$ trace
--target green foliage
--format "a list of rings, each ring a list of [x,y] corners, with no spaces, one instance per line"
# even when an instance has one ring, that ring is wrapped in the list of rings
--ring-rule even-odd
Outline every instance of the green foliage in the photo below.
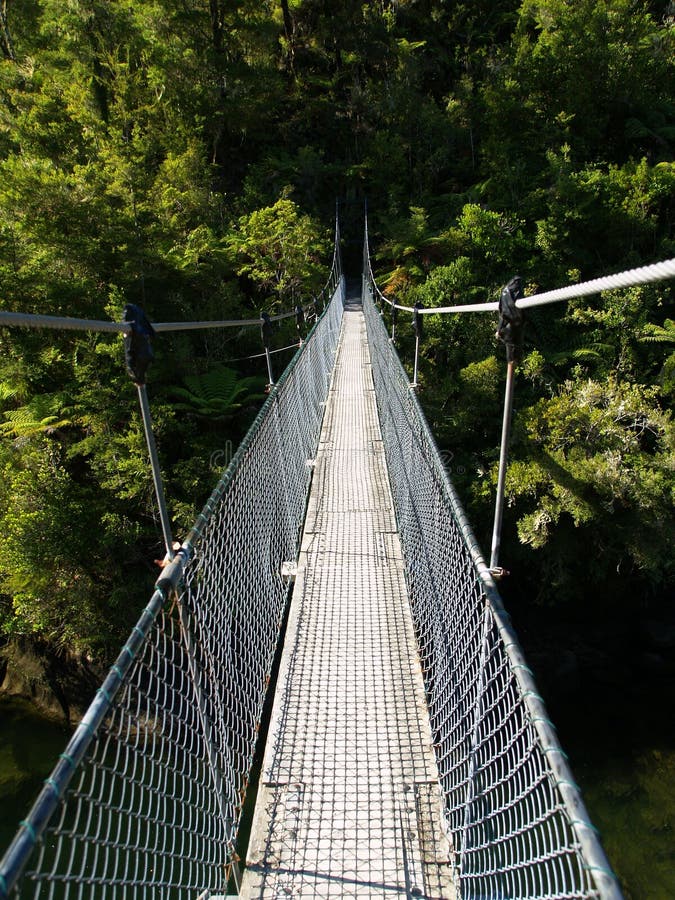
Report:
[[[531,153],[569,144],[574,159],[592,158],[600,149],[612,159],[654,151],[666,159],[665,150],[672,137],[672,96],[667,89],[672,80],[672,36],[667,28],[659,28],[642,3],[622,0],[572,2],[568,0],[527,0],[521,5],[513,43],[514,61],[498,75],[488,95],[489,108],[502,120],[505,115]],[[490,139],[489,152],[499,152],[496,131]]]
[[[99,646],[106,629],[102,592],[95,575],[96,561],[89,556],[94,552],[98,513],[87,492],[73,483],[60,458],[58,447],[38,441],[4,458],[2,469],[2,513],[0,521],[4,537],[4,550],[0,573],[3,591],[12,598],[11,609],[1,625],[5,633],[24,633],[41,635],[58,644],[62,643],[82,649]]]
[[[657,344],[675,344],[675,321],[671,319],[665,319],[663,325],[658,325],[652,322],[644,325],[642,335],[637,339],[644,343]],[[667,355],[659,372],[658,379],[664,395],[672,400],[675,399],[675,351]]]
[[[347,273],[360,273],[363,198],[369,198],[371,236],[385,289],[392,296],[429,307],[496,299],[501,286],[518,271],[530,292],[675,255],[672,227],[675,65],[665,5],[620,0],[479,0],[469,3],[260,0],[71,2],[12,0],[0,17],[0,305],[4,309],[118,319],[126,302],[140,302],[153,320],[247,318],[312,295],[325,281],[335,197],[339,197]],[[17,331],[0,334],[0,464],[5,474],[0,513],[11,547],[2,564],[1,626],[104,652],[132,622],[156,573],[148,562],[161,554],[161,539],[134,390],[125,374],[117,338]],[[670,427],[661,417],[675,395],[672,288],[662,285],[610,293],[529,314],[517,394],[516,445],[506,529],[520,527],[524,565],[559,578],[586,552],[589,533],[601,535],[601,571],[608,573],[626,553],[649,587],[656,579],[655,555],[669,547],[664,517]],[[242,436],[258,397],[263,364],[228,362],[259,352],[259,333],[255,329],[157,337],[149,388],[171,514],[185,528],[212,484],[211,458]],[[501,412],[502,352],[494,338],[496,316],[426,316],[421,369],[422,398],[479,528],[490,519]],[[649,424],[636,444],[636,426],[615,420],[622,396]],[[413,340],[406,316],[400,315],[396,338],[404,361],[411,359]],[[645,545],[650,515],[658,524],[653,553]],[[565,597],[577,590],[570,576]]]
[[[433,236],[429,227],[428,216],[425,210],[419,207],[410,207],[408,219],[395,222],[394,232],[378,251],[378,254],[386,259],[392,259],[398,266],[387,278],[387,291],[400,297],[405,296],[407,290],[410,285],[423,280],[429,268],[433,252]]]
[[[675,343],[675,321],[667,318],[662,326],[657,325],[653,323],[649,323],[645,326],[643,334],[640,339],[645,342]]]
[[[272,291],[282,303],[288,305],[298,292],[305,293],[318,292],[325,269],[320,263],[328,245],[326,237],[308,215],[302,215],[292,200],[284,198],[277,201],[273,206],[260,209],[240,218],[237,231],[229,237],[229,248],[233,256],[237,274],[246,276],[262,291]]]
[[[35,395],[26,406],[5,412],[5,422],[0,425],[0,433],[6,435],[14,435],[18,437],[29,437],[44,432],[51,434],[71,424],[71,420],[67,418],[69,400],[59,393],[51,395]]]
[[[238,378],[236,371],[221,366],[201,375],[186,376],[185,380],[186,388],[175,387],[170,390],[174,396],[181,398],[182,402],[173,404],[175,409],[185,410],[212,420],[224,421],[231,418],[245,405],[264,398],[265,379],[261,377]]]
[[[606,743],[605,755],[601,762],[598,753],[593,752],[592,759],[582,766],[581,786],[586,803],[593,812],[594,821],[603,834],[603,844],[620,879],[622,894],[631,900],[643,897],[667,897],[672,893],[671,836],[675,814],[675,755],[669,746],[660,747],[642,746],[640,751],[624,758],[614,751],[610,738]],[[640,715],[648,723],[649,713]],[[647,684],[646,689],[651,692],[653,685]]]
[[[19,0],[8,8],[15,55],[0,62],[0,301],[4,309],[119,319],[125,302],[140,302],[154,320],[249,317],[259,297],[238,287],[229,248],[240,214],[227,199],[225,184],[232,174],[218,163],[250,138],[260,140],[267,130],[262,117],[280,82],[273,58],[278,31],[270,22],[270,3],[196,5],[157,2],[63,5]],[[29,633],[98,653],[113,652],[142,607],[155,576],[151,560],[163,555],[146,450],[132,386],[124,374],[121,341],[105,337],[15,332],[1,335],[0,462],[5,474],[0,509],[9,549],[0,565],[5,600],[0,608],[0,626],[7,632]],[[225,369],[218,361],[250,353],[246,335],[231,333],[166,337],[156,340],[157,359],[150,372],[153,415],[171,511],[180,527],[186,528],[214,482],[209,459],[228,440],[239,440],[252,404],[259,402],[262,376]],[[292,246],[282,262],[283,288],[304,278],[325,279],[326,262],[316,226],[292,204],[287,219]],[[226,422],[226,437],[214,434],[213,422]]]
[[[520,433],[514,461],[509,468],[506,490],[511,504],[519,504],[518,532],[520,540],[538,550],[556,539],[556,527],[564,516],[583,532],[590,530],[596,546],[602,548],[602,559],[597,559],[589,577],[600,583],[616,566],[636,567],[657,584],[668,579],[675,541],[672,511],[674,499],[672,473],[675,466],[675,427],[669,414],[659,409],[656,391],[612,379],[602,383],[590,380],[566,383],[551,399],[541,399],[519,415],[517,426]]]
[[[675,63],[672,3],[637,0],[474,0],[467,2],[392,0],[209,0],[13,0],[0,4],[0,308],[118,320],[127,301],[141,303],[154,321],[243,318],[306,298],[324,284],[333,211],[338,197],[347,274],[360,275],[364,198],[381,282],[390,296],[431,307],[498,299],[500,289],[517,271],[530,293],[675,256],[672,213],[675,194]],[[519,373],[501,556],[523,601],[635,608],[668,594],[673,560],[673,426],[669,411],[675,398],[672,283],[623,290],[529,312]],[[141,422],[117,337],[1,330],[0,337],[0,628],[5,635],[32,635],[110,660],[147,600],[163,550]],[[230,362],[260,352],[259,329],[157,336],[149,390],[170,512],[177,535],[189,528],[229,448],[241,439],[258,403],[264,361]],[[490,538],[502,411],[503,350],[495,340],[496,316],[426,316],[419,393],[484,546]],[[398,316],[397,347],[408,365],[414,342],[407,315]]]

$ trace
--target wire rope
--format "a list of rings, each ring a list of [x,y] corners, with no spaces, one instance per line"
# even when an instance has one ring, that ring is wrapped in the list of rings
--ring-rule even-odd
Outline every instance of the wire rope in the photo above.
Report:
[[[582,282],[521,298],[516,303],[517,308],[528,308],[581,297],[609,290],[642,285],[675,277],[675,257],[662,261]],[[440,307],[419,308],[417,312],[422,315],[451,314],[473,312],[494,312],[499,310],[498,300],[480,303],[451,305]],[[377,297],[392,309],[410,312],[415,312],[413,307],[397,303],[385,295],[377,285],[373,271],[366,222],[366,235],[365,242],[367,274]]]
[[[128,334],[131,330],[131,323],[36,314],[0,311],[0,326],[11,327],[42,328],[61,330],[73,330]],[[152,323],[153,331],[158,332],[173,332],[214,328],[249,327],[261,325],[261,318],[183,322],[164,322]],[[295,316],[297,311],[293,310],[270,316],[270,322],[276,322]],[[312,302],[303,306],[304,314],[313,309],[316,303]]]

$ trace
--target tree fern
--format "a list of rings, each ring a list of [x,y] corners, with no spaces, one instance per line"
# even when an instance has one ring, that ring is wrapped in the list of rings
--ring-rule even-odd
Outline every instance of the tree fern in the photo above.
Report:
[[[173,386],[170,392],[181,400],[174,405],[176,409],[182,410],[207,418],[220,420],[230,418],[243,406],[264,396],[265,379],[259,376],[240,378],[235,370],[224,367],[217,367],[204,374],[188,376],[184,379],[184,387]]]
[[[71,416],[72,412],[68,399],[61,393],[36,395],[27,405],[4,413],[5,421],[0,426],[0,433],[11,436],[22,437],[28,437],[43,433],[50,433],[59,430],[72,424]]]
[[[662,326],[651,323],[645,324],[642,335],[638,338],[642,342],[671,343],[675,343],[675,321],[667,318]]]
[[[675,344],[675,321],[667,318],[661,326],[651,323],[645,325],[639,340],[644,343]],[[664,392],[671,395],[675,395],[675,352],[671,352],[666,357],[659,374],[658,378]]]
[[[582,337],[576,337],[570,341],[571,347],[555,352],[547,353],[547,361],[554,365],[561,365],[571,361],[582,362],[601,362],[611,357],[614,347],[610,344],[595,341],[593,342],[588,342]]]

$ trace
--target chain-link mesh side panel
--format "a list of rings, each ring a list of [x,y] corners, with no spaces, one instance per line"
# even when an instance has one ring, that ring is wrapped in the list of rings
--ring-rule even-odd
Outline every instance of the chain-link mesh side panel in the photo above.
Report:
[[[542,746],[529,715],[489,607],[484,614],[478,699],[475,711],[463,815],[461,861],[461,881],[465,896],[498,896],[575,898],[601,896],[595,883],[547,759],[547,748]]]
[[[291,376],[281,381],[250,446],[245,449],[234,480],[201,531],[200,540],[187,575],[182,601],[190,613],[193,633],[200,653],[201,694],[212,742],[230,792],[228,814],[236,829],[251,767],[259,722],[287,597],[287,579],[283,574],[284,563],[296,561],[312,470],[311,461],[316,448],[337,342],[342,306],[342,295],[337,295],[296,364]]]
[[[161,579],[149,606],[142,636],[132,635],[105,683],[115,682],[116,695],[108,697],[105,685],[95,703],[104,703],[106,711],[90,728],[87,713],[75,736],[88,745],[78,765],[72,741],[45,789],[60,794],[64,766],[75,770],[44,832],[42,792],[14,844],[43,830],[43,834],[11,896],[17,897],[140,900],[195,900],[206,891],[226,894],[242,808],[252,762],[260,719],[288,593],[282,565],[296,560],[312,470],[310,463],[317,445],[342,316],[345,285],[335,276],[332,297],[327,309],[271,394],[181,550],[186,560],[181,590],[169,590]],[[5,896],[13,859],[11,847],[3,862],[0,896]]]
[[[56,898],[183,897],[182,887],[197,891],[202,885],[226,885],[227,835],[215,790],[176,605],[161,611],[139,657],[75,776],[57,815],[47,829],[16,894],[22,897]]]
[[[372,287],[364,281],[364,304],[378,407],[397,520],[406,559],[406,570],[445,805],[446,819],[453,846],[457,880],[462,898],[579,898],[620,896],[611,870],[598,873],[578,837],[586,822],[576,822],[582,802],[564,802],[565,787],[555,764],[562,754],[555,738],[543,741],[530,707],[512,656],[516,638],[501,625],[507,619],[493,585],[477,565],[479,554],[427,424],[372,299]],[[598,886],[603,880],[609,886],[606,891]]]

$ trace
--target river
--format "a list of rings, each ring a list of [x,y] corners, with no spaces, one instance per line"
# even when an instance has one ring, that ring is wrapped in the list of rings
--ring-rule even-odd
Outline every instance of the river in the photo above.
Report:
[[[41,716],[29,702],[18,698],[0,697],[0,810],[0,853],[3,853],[40,790],[44,780],[50,773],[69,738],[70,730],[63,725]]]
[[[673,900],[675,893],[675,726],[672,682],[669,678],[646,677],[627,684],[595,682],[588,678],[566,697],[550,700],[549,709],[594,824],[599,830],[604,847],[621,884],[626,900]]]

